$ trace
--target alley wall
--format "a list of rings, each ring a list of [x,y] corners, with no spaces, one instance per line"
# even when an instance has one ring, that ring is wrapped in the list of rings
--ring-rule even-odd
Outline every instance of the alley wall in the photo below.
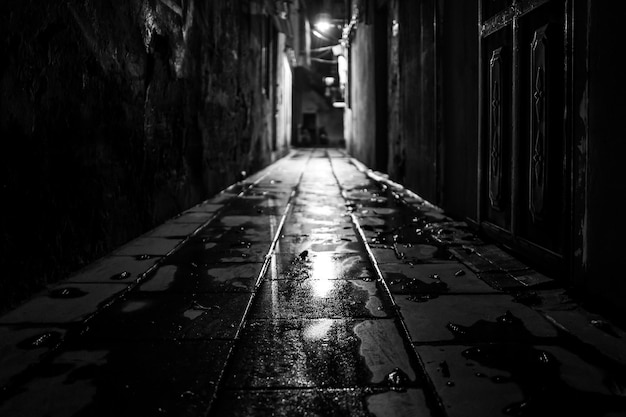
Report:
[[[1,59],[0,74],[1,199],[0,266],[0,309],[6,309],[33,292],[75,270],[241,178],[242,172],[252,173],[286,152],[290,137],[290,125],[282,129],[277,140],[271,105],[284,103],[271,94],[290,91],[291,86],[269,89],[275,83],[290,79],[288,67],[277,82],[269,72],[279,66],[267,59],[260,65],[262,52],[269,53],[267,18],[262,11],[262,2],[233,0],[200,1],[160,0],[39,2],[32,0],[9,0],[0,5]],[[289,101],[285,105],[284,120],[290,119]]]

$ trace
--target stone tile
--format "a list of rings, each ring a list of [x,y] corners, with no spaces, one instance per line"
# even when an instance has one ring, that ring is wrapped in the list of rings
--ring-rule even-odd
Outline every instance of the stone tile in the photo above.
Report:
[[[274,236],[275,230],[269,227],[259,227],[251,226],[247,227],[243,226],[237,227],[215,227],[211,225],[200,230],[196,236],[203,238],[207,241],[214,242],[272,242]],[[279,219],[276,219],[275,227],[277,227],[279,223]]]
[[[262,284],[258,293],[251,313],[253,318],[294,319],[369,317],[387,317],[391,310],[390,305],[378,288],[375,281],[368,282],[360,280],[307,279],[302,281],[290,280],[280,280],[266,281]]]
[[[63,284],[51,286],[47,292],[35,297],[0,317],[0,324],[39,323],[69,323],[82,321],[97,310],[102,303],[121,293],[127,289],[128,285],[121,283],[100,284],[82,283],[71,283],[71,285]]]
[[[418,263],[426,261],[430,261],[447,258],[442,250],[433,245],[423,244],[398,244],[394,246],[386,245],[371,245],[371,249],[377,262],[380,264],[389,263],[397,263],[400,261]]]
[[[120,283],[134,282],[140,276],[153,267],[160,257],[143,260],[130,256],[108,256],[89,265],[62,282],[69,283],[73,282],[94,283],[109,283],[113,282]]]
[[[281,235],[276,248],[276,252],[290,254],[299,254],[306,250],[310,253],[325,252],[350,253],[364,253],[364,247],[352,230],[347,233],[332,234],[296,235]]]
[[[472,247],[474,251],[474,253],[489,261],[500,269],[506,271],[528,270],[528,266],[523,263],[495,245],[481,245]]]
[[[221,264],[207,265],[183,264],[179,265],[163,264],[150,275],[138,288],[142,292],[160,291],[190,293],[215,292],[248,292],[253,290],[262,268],[263,263],[219,263]]]
[[[502,272],[498,266],[494,264],[488,259],[481,256],[475,251],[475,247],[471,246],[463,246],[461,247],[454,247],[448,248],[448,251],[457,259],[465,264],[475,272],[477,273],[492,272]]]
[[[294,199],[294,204],[326,207],[329,206],[340,208],[345,208],[346,200],[341,196],[327,196],[320,193],[310,193],[312,192],[302,195],[298,195],[296,199]]]
[[[164,259],[164,263],[177,265],[188,264],[207,265],[224,262],[228,263],[235,262],[263,262],[271,246],[271,242],[224,241],[212,241],[205,237],[194,237],[189,239],[186,243],[173,254]]]
[[[559,290],[545,290],[536,292],[540,298],[540,303],[535,308],[552,321],[579,340],[592,346],[607,357],[623,366],[626,366],[626,332],[606,319],[597,314],[592,313],[583,309],[573,301],[564,289]]]
[[[0,326],[0,387],[4,386],[14,377],[27,369],[34,364],[38,363],[41,356],[47,353],[65,338],[66,329],[52,326],[34,327],[10,326]]]
[[[177,216],[170,220],[170,222],[175,223],[180,223],[184,224],[187,223],[196,224],[199,226],[213,219],[217,215],[213,212],[195,211],[186,211]]]
[[[498,292],[480,279],[471,270],[461,263],[455,262],[446,262],[442,262],[411,265],[403,263],[389,263],[381,264],[380,268],[387,283],[390,289],[393,294],[406,294],[419,293],[422,286],[427,286],[434,283],[441,283],[440,286],[444,288],[445,293],[493,293]]]
[[[367,397],[367,410],[373,415],[377,417],[397,417],[432,416],[436,415],[427,405],[423,391],[416,389],[408,389],[402,392],[391,390],[373,394]]]
[[[307,279],[324,280],[344,279],[365,280],[371,280],[377,278],[365,253],[349,252],[345,253],[329,252],[315,252],[311,253],[303,251],[299,254],[279,253],[274,255],[274,260],[275,268],[270,271],[269,279],[281,279],[292,280],[301,282]]]
[[[610,389],[611,374],[588,362],[575,353],[561,347],[523,344],[496,344],[469,346],[418,346],[416,349],[443,402],[448,416],[487,415],[579,415],[613,416],[626,414],[626,402],[621,395]]]
[[[451,417],[482,416],[497,416],[504,415],[503,410],[510,405],[524,400],[524,394],[520,386],[512,381],[510,372],[490,367],[463,357],[462,352],[472,347],[461,345],[452,346],[416,346],[415,348],[423,363],[426,371],[432,382],[443,404],[447,416]]]
[[[131,241],[112,252],[111,255],[116,256],[127,256],[150,255],[162,256],[166,255],[183,242],[183,238],[151,237],[141,237]]]
[[[225,387],[230,389],[253,388],[291,388],[316,387],[333,388],[375,386],[385,382],[388,374],[398,368],[407,375],[406,382],[401,385],[407,388],[415,387],[417,374],[409,352],[394,321],[389,319],[369,320],[350,320],[319,319],[315,320],[251,320],[244,330],[232,361],[233,366],[225,381]]]
[[[233,342],[205,341],[183,342],[162,341],[141,343],[96,343],[73,346],[42,365],[29,371],[28,378],[5,395],[5,400],[0,405],[0,416],[56,417],[74,415],[105,416],[151,416],[172,414],[190,416],[203,415],[209,406]]]
[[[227,203],[231,200],[237,197],[239,193],[229,192],[220,192],[220,193],[211,198],[207,200],[206,201],[207,204],[221,204],[223,205]]]
[[[285,210],[285,205],[276,200],[269,199],[264,196],[250,195],[244,195],[234,200],[229,204],[227,212],[224,213],[230,215],[269,216],[281,217]]]
[[[526,288],[541,287],[545,287],[554,286],[558,283],[556,281],[538,272],[531,269],[524,269],[526,270],[512,271],[509,272],[513,278],[523,284]]]
[[[285,224],[281,233],[285,235],[303,235],[326,234],[339,234],[354,233],[352,224],[346,221],[340,222],[332,220],[325,221],[304,219],[296,214],[293,214]]]
[[[466,222],[440,222],[430,224],[425,227],[424,231],[429,233],[433,238],[436,241],[441,244],[460,246],[461,245],[476,245],[485,244],[474,233],[467,224]]]
[[[94,339],[137,340],[160,339],[166,340],[199,339],[232,339],[235,335],[247,305],[251,297],[251,293],[193,294],[134,294],[113,304],[107,309],[90,320],[85,337]]]
[[[160,225],[145,234],[146,237],[179,237],[184,238],[196,231],[200,226],[199,224],[195,223],[186,223],[170,221]]]
[[[521,304],[514,302],[509,295],[446,295],[423,302],[410,301],[406,296],[396,296],[396,301],[414,342],[456,341],[457,343],[470,342],[482,342],[508,340],[512,342],[531,339],[533,337],[553,337],[557,335],[555,328],[549,323],[537,312]],[[501,323],[499,318],[504,317],[508,311],[520,321],[513,319],[513,324]],[[448,327],[449,322],[456,326],[457,331]]]
[[[479,278],[492,287],[499,290],[506,291],[517,291],[522,290],[526,288],[521,282],[517,280],[509,273],[502,271],[492,271],[488,272],[482,272],[478,273]]]
[[[205,202],[203,202],[186,210],[185,212],[197,212],[214,213],[218,211],[224,207],[224,205],[222,204],[213,204]]]
[[[237,215],[232,215],[227,211],[212,224],[213,227],[223,227],[227,228],[240,227],[251,227],[258,230],[271,227],[271,218],[268,216],[259,216]]]
[[[240,391],[225,391],[218,394],[212,415],[223,416],[260,416],[269,415],[278,417],[323,416],[391,417],[432,416],[431,412],[428,408],[421,390],[411,388],[402,392],[377,389],[345,388],[347,389],[295,389]]]
[[[309,204],[303,205],[297,204],[293,206],[290,218],[298,222],[311,222],[322,225],[335,225],[348,223],[349,225],[351,221],[349,214],[346,213],[345,207],[333,205],[321,205],[317,204],[313,205]]]

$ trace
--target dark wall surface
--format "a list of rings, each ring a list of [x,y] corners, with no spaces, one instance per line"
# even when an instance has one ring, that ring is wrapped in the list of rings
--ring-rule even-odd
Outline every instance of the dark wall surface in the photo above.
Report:
[[[626,111],[626,66],[622,60],[616,58],[624,44],[616,29],[626,17],[626,5],[622,3],[611,3],[591,0],[588,10],[588,82],[579,103],[578,112],[585,126],[588,137],[583,148],[587,153],[586,192],[586,215],[581,226],[583,237],[583,247],[581,258],[585,272],[584,290],[594,295],[602,309],[609,309],[626,325],[626,282],[620,260],[626,248],[624,241],[626,226],[614,212],[620,213],[622,197],[626,191],[626,185],[623,160],[626,153],[626,127],[623,122]]]
[[[252,15],[247,1],[122,0],[47,2],[28,0],[6,0],[0,6],[0,137],[3,145],[0,154],[0,225],[0,310],[8,308],[26,296],[100,256],[236,181],[242,171],[252,172],[270,162],[271,152],[267,133],[268,105],[261,92],[258,61],[260,56],[259,15]]]

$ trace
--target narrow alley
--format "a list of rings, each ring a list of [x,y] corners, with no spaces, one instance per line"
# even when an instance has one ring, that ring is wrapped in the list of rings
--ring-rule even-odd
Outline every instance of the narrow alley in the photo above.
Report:
[[[175,217],[48,289],[0,318],[0,415],[5,416],[395,416],[553,416],[557,415],[626,416],[626,334],[571,302],[562,288],[493,245],[474,236],[465,223],[449,218],[442,210],[335,148],[293,149],[286,157]]]
[[[3,0],[0,9],[0,417],[220,417],[224,416],[503,417],[626,417],[626,281],[621,262],[626,252],[626,223],[618,216],[626,186],[623,158],[626,153],[626,63],[619,60],[626,3],[595,0],[71,0],[58,2]]]

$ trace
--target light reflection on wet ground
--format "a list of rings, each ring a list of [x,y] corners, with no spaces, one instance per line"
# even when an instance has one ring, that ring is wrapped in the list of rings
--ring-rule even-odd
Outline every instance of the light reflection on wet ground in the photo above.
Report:
[[[139,282],[84,323],[20,323],[19,317],[37,317],[32,311],[17,312],[0,320],[0,334],[16,340],[8,358],[24,351],[47,355],[28,357],[33,366],[14,369],[15,375],[0,391],[0,415],[122,415],[247,416],[251,415],[458,416],[512,415],[522,416],[569,415],[578,408],[588,415],[609,416],[626,415],[624,366],[595,356],[594,351],[574,342],[527,305],[500,290],[485,274],[507,276],[509,286],[521,285],[516,276],[535,283],[540,279],[514,258],[475,237],[466,223],[453,221],[435,207],[393,184],[380,183],[337,149],[298,150],[253,179],[237,184],[208,202],[184,213],[147,239],[132,244],[115,256],[114,269],[99,265],[103,278],[84,274],[47,295],[46,302],[82,303],[104,282]],[[180,241],[193,229],[193,233],[175,252],[167,254],[174,242]],[[202,219],[213,219],[198,231],[189,225]],[[142,275],[136,267],[144,264],[151,267]],[[134,262],[125,274],[124,262]]]

